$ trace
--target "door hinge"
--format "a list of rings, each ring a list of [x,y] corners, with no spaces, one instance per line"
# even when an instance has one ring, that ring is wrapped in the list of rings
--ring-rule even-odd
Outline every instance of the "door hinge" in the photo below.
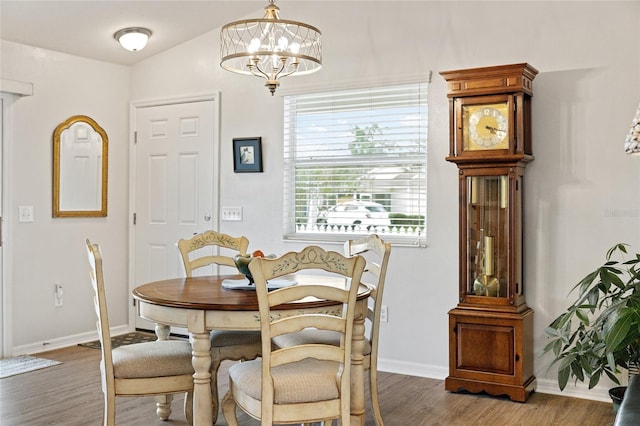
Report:
[[[134,144],[137,144],[137,141],[138,137],[137,139],[138,134],[137,131],[134,131]]]
[[[134,298],[132,298],[132,303],[133,307],[136,307],[136,299]]]
[[[133,213],[133,225],[136,225],[136,219],[137,221],[136,213]]]

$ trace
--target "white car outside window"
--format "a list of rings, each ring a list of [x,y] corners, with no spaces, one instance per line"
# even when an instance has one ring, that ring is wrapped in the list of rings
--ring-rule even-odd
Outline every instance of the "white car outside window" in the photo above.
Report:
[[[323,218],[318,219],[320,223],[324,223],[335,226],[350,226],[354,229],[381,230],[387,229],[391,226],[389,215],[384,206],[378,203],[370,202],[358,202],[354,201],[341,203],[327,210]]]

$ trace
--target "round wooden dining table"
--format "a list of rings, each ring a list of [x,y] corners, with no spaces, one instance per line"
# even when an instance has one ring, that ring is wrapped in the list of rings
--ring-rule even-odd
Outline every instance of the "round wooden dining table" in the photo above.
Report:
[[[213,410],[219,408],[212,403],[210,384],[211,378],[209,370],[211,363],[210,340],[209,333],[213,330],[260,330],[257,295],[254,290],[225,289],[222,284],[225,279],[241,279],[243,275],[212,275],[170,279],[143,284],[135,288],[132,293],[136,301],[138,316],[156,323],[156,332],[159,339],[168,339],[170,326],[183,327],[189,331],[192,347],[194,374],[193,419],[196,426],[212,426]],[[352,340],[351,393],[351,423],[357,425],[364,425],[364,322],[367,309],[367,301],[372,289],[365,284],[361,284],[358,293]],[[340,313],[343,305],[319,299],[308,298],[302,300],[281,305],[272,310],[273,314],[286,316],[289,310],[302,310],[311,312]],[[292,277],[298,285],[317,284],[341,287],[345,287],[345,279],[318,275],[307,275],[297,274]]]

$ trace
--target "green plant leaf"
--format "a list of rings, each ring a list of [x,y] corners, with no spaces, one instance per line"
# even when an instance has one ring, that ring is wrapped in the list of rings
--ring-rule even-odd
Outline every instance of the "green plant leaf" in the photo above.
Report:
[[[622,243],[618,243],[608,250],[606,256],[607,260],[608,260],[612,257],[616,250],[622,252],[626,254],[627,253],[627,249],[625,248],[629,245],[628,244]]]
[[[579,292],[576,300],[544,330],[547,341],[542,353],[554,352],[551,366],[557,367],[559,389],[564,389],[571,378],[583,382],[588,381],[589,388],[595,387],[604,374],[614,382],[619,383],[620,368],[640,362],[640,253],[635,254],[629,261],[624,259],[627,249],[626,244],[617,244],[607,251],[606,262],[594,271],[588,274],[570,290]],[[621,260],[617,259],[620,254]]]
[[[591,364],[590,363],[591,360],[586,358],[587,357],[580,357],[578,359],[580,367],[584,373],[588,376],[592,375],[594,370],[593,369]]]
[[[554,344],[552,348],[555,356],[558,357],[561,352],[563,347],[563,343],[562,340],[557,340]]]
[[[636,317],[633,312],[622,310],[605,337],[605,342],[610,352],[614,352],[620,349],[620,345],[624,342],[631,329],[632,325],[635,325],[637,329]]]
[[[565,389],[568,382],[568,380],[570,376],[570,368],[566,368],[562,369],[558,368],[558,382],[560,390],[564,390]]]
[[[606,375],[608,376],[610,380],[617,384],[620,384],[620,381],[618,377],[612,372],[608,370],[605,370]]]
[[[590,323],[589,317],[587,313],[586,315],[583,310],[579,309],[575,311],[576,317],[583,323],[588,326]]]
[[[551,323],[549,327],[559,329],[561,329],[571,322],[572,315],[571,311],[566,313],[562,314],[558,317]]]
[[[575,361],[576,355],[574,354],[568,354],[568,355],[560,360],[560,363],[558,369],[561,370],[565,369],[569,369],[571,368],[571,364]]]
[[[601,374],[599,372],[595,374],[593,374],[590,378],[588,388],[591,389],[595,387],[599,381],[600,379]]]
[[[582,381],[584,381],[585,375],[583,370],[581,367],[580,363],[576,362],[573,362],[571,366],[571,373],[575,376],[577,380]]]
[[[623,288],[624,284],[619,275],[621,272],[618,270],[606,268],[602,268],[599,275],[602,282],[607,284],[607,289],[612,284],[619,288]]]
[[[557,337],[561,336],[562,332],[562,331],[554,327],[547,327],[544,331],[545,335],[546,335],[549,337]]]
[[[597,306],[599,301],[600,293],[599,288],[595,287],[588,292],[587,297],[588,302],[590,307],[595,307]]]
[[[598,275],[598,271],[597,270],[593,272],[584,277],[573,289],[579,288],[580,289],[579,293],[581,295],[587,292],[591,284],[595,279]]]
[[[612,352],[608,352],[606,355],[607,365],[608,363],[608,368],[612,371],[616,371],[617,369],[615,358]]]

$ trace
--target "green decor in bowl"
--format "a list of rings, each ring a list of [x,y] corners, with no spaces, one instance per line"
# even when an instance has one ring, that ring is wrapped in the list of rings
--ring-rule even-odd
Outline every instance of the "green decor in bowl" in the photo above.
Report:
[[[242,255],[238,254],[233,257],[233,260],[239,272],[243,274],[249,280],[249,284],[253,284],[254,281],[248,266],[253,259],[252,255]]]
[[[249,265],[254,258],[255,257],[263,257],[268,259],[272,259],[277,257],[274,253],[266,256],[255,256],[248,254],[244,255],[238,254],[233,257],[233,260],[236,266],[240,273],[244,275],[249,280],[249,284],[254,284],[253,278],[249,269]]]

